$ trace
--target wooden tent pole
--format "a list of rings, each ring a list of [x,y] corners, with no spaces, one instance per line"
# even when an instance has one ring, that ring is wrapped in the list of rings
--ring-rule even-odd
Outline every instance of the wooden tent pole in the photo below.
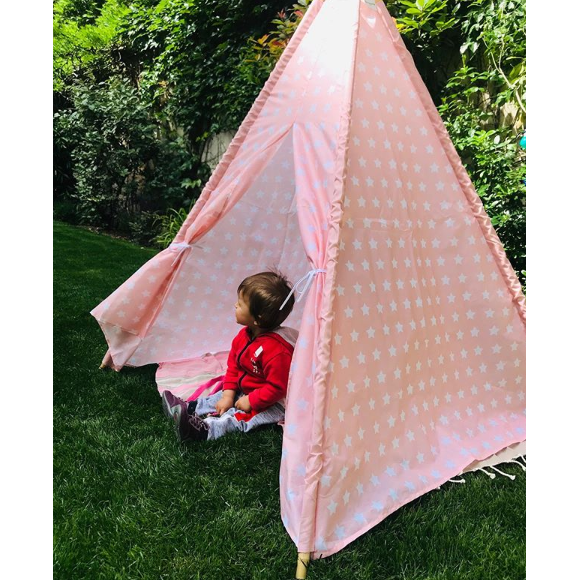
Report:
[[[310,560],[310,552],[298,552],[298,558],[297,567],[295,576],[296,580],[306,580],[307,571]]]

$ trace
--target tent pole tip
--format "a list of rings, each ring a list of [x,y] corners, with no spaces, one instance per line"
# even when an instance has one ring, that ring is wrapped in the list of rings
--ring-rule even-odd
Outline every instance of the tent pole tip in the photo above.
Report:
[[[307,571],[310,560],[310,552],[299,552],[298,555],[297,567],[295,576],[296,580],[306,580]]]

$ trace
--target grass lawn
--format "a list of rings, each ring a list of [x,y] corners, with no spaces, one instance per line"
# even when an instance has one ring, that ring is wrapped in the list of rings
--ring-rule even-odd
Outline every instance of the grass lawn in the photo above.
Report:
[[[282,438],[280,427],[269,427],[247,435],[237,434],[212,442],[179,447],[170,424],[164,416],[154,381],[155,365],[116,372],[98,369],[107,345],[90,311],[156,252],[113,238],[57,223],[54,235],[54,578],[58,580],[120,579],[287,580],[294,578],[296,551],[280,520],[278,475]],[[499,476],[493,481],[481,472],[467,475],[465,485],[451,483],[408,504],[333,557],[312,562],[307,576],[311,580],[355,579],[360,580],[516,580],[525,578],[525,473],[511,463],[501,469],[517,476],[515,481]]]

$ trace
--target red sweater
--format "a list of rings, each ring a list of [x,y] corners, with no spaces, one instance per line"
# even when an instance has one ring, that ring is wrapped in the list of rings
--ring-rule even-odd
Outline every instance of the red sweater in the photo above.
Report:
[[[253,411],[258,412],[262,411],[283,399],[287,391],[289,372],[294,346],[274,331],[264,333],[252,338],[248,327],[244,327],[233,340],[227,363],[227,371],[224,379],[223,390],[236,390],[240,389],[249,397],[249,401]],[[296,331],[292,329],[276,329],[283,332],[295,343]]]

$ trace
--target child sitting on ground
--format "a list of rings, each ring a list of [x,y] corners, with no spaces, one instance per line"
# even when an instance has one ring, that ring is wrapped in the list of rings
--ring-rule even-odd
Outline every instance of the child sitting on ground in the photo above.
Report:
[[[164,390],[162,394],[163,408],[166,415],[173,419],[178,440],[182,442],[190,440],[212,440],[234,431],[248,431],[260,425],[277,423],[284,418],[284,401],[287,389],[291,360],[298,332],[294,329],[280,326],[292,311],[294,300],[289,283],[283,275],[277,272],[263,272],[245,278],[238,288],[238,299],[235,305],[236,322],[244,327],[233,340],[224,377],[222,390],[208,397],[185,401]]]

